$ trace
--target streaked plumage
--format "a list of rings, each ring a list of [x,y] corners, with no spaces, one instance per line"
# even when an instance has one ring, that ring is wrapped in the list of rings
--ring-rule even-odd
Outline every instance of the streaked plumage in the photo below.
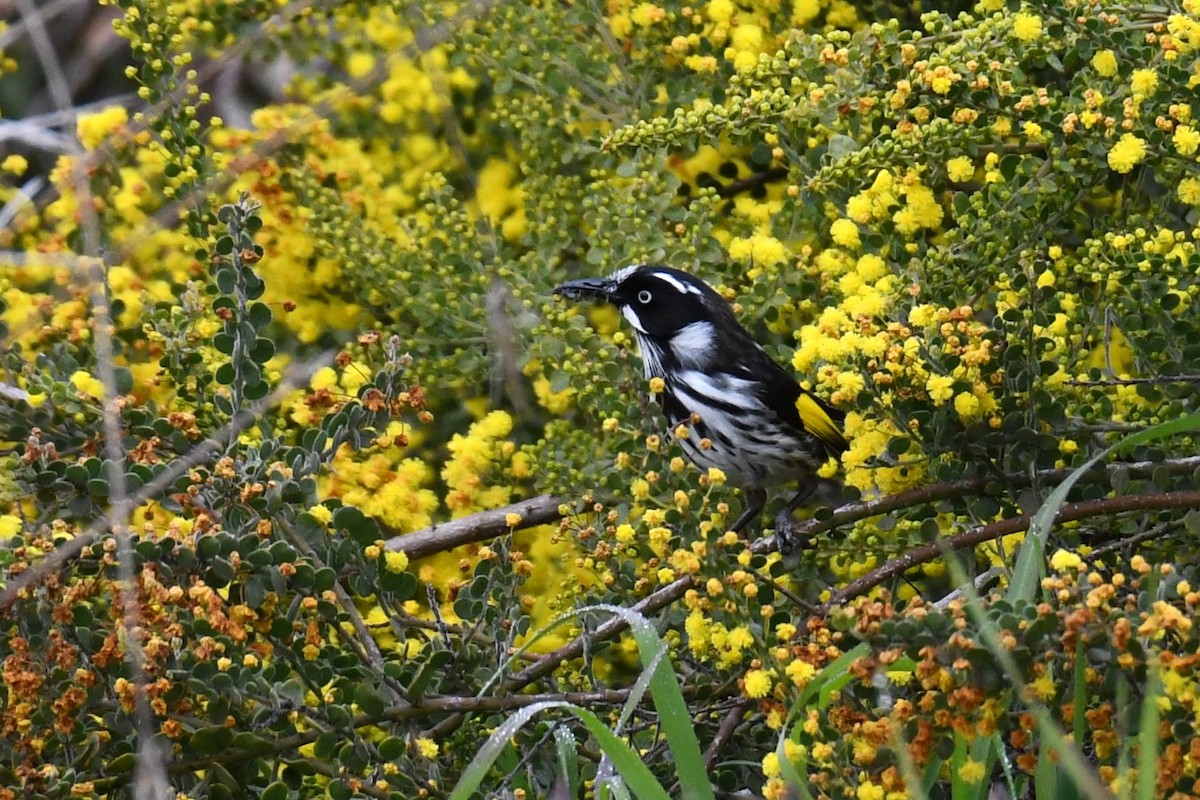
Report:
[[[702,280],[674,268],[636,264],[604,278],[570,281],[556,288],[555,293],[569,299],[598,298],[614,304],[635,330],[647,378],[662,377],[666,388],[658,397],[673,432],[680,423],[690,426],[689,435],[678,440],[686,456],[700,468],[717,467],[725,473],[730,484],[744,489],[748,507],[732,528],[739,531],[763,509],[766,487],[797,480],[801,487],[786,509],[790,511],[813,491],[818,467],[848,448],[840,429],[845,415],[802,388],[789,373],[776,363],[738,322],[729,304]]]

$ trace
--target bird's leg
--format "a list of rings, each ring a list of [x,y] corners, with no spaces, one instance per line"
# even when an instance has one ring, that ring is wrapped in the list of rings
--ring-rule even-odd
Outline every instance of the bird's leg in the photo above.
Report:
[[[814,481],[801,486],[791,500],[789,500],[781,513],[789,515],[814,493],[817,485]]]
[[[742,492],[745,499],[745,508],[729,530],[735,533],[741,533],[743,529],[759,515],[765,506],[767,494],[765,489],[749,489]]]
[[[793,527],[792,512],[813,494],[817,485],[813,482],[801,485],[797,492],[775,518],[775,525],[776,539],[780,552],[787,553],[795,551],[801,543],[795,541]]]

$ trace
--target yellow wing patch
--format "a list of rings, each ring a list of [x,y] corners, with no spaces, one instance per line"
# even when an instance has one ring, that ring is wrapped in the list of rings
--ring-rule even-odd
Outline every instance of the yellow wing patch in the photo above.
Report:
[[[837,424],[817,400],[807,393],[801,393],[796,402],[796,407],[805,429],[817,437],[828,446],[833,453],[839,454],[848,448],[848,443]]]

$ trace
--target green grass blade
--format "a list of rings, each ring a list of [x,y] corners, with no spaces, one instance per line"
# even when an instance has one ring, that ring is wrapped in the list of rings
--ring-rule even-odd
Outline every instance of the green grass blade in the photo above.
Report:
[[[686,800],[714,800],[714,795],[693,722],[664,640],[660,637],[652,624],[642,615],[624,608],[606,605],[598,605],[591,608],[621,616],[628,624],[638,646],[643,664],[653,665],[649,688],[662,730],[674,760],[682,797]]]
[[[1084,640],[1081,636],[1076,643],[1073,673],[1072,701],[1073,707],[1072,733],[1074,742],[1082,748],[1088,729],[1088,724],[1086,716],[1087,704],[1087,696],[1086,675],[1087,667]]]
[[[581,777],[577,745],[574,735],[568,727],[560,725],[554,729],[554,736],[560,784],[566,786],[567,797],[576,798],[580,797]]]
[[[512,663],[539,639],[560,625],[588,614],[598,612],[619,616],[628,624],[637,644],[643,664],[657,663],[657,667],[650,671],[649,690],[660,719],[660,725],[674,759],[684,800],[715,800],[704,763],[702,751],[665,643],[650,622],[640,613],[614,605],[596,604],[562,614],[534,633],[496,672],[480,691],[481,696],[508,672]],[[665,654],[659,656],[660,648]]]
[[[597,740],[606,756],[610,759],[622,779],[639,800],[669,800],[669,796],[637,753],[589,710],[563,701],[547,701],[528,706],[517,711],[500,725],[487,740],[463,773],[447,800],[467,800],[481,785],[489,770],[517,732],[537,714],[550,709],[565,709],[574,714]]]
[[[984,800],[988,797],[996,755],[993,737],[978,737],[970,741],[956,731],[955,736],[955,747],[951,760],[950,774],[951,780],[951,800]],[[961,775],[961,770],[968,760],[982,765],[983,779],[973,782],[964,780]]]
[[[786,742],[789,737],[798,742],[798,728],[792,724],[800,713],[810,707],[825,708],[829,703],[833,693],[846,685],[853,678],[848,669],[854,661],[870,652],[869,646],[864,641],[822,668],[803,689],[789,710],[787,720],[781,730],[776,749],[776,753],[780,767],[780,776],[786,786],[796,794],[800,800],[811,800],[812,794],[808,789],[806,757],[798,766],[791,763],[787,757]]]
[[[1136,794],[1137,800],[1154,800],[1159,744],[1159,717],[1158,698],[1161,691],[1161,679],[1157,669],[1152,666],[1149,672],[1148,679],[1139,722]]]
[[[1200,430],[1200,413],[1196,413],[1143,430],[1126,437],[1092,457],[1068,476],[1066,480],[1052,491],[1032,520],[1027,534],[1020,548],[1007,595],[1008,601],[1032,600],[1044,574],[1045,560],[1044,556],[1045,544],[1054,521],[1071,489],[1079,479],[1097,463],[1114,452],[1178,434]]]

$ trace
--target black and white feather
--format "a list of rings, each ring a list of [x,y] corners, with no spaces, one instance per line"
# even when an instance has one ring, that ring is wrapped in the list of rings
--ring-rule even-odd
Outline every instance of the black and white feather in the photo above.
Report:
[[[739,530],[762,510],[766,487],[799,480],[801,490],[789,505],[789,510],[811,493],[817,469],[831,456],[836,457],[848,446],[840,430],[845,415],[804,390],[789,373],[776,363],[738,322],[730,305],[710,286],[686,272],[664,266],[635,265],[603,278],[570,281],[556,288],[554,292],[568,299],[598,298],[614,304],[636,332],[646,376],[663,378],[664,390],[657,396],[673,432],[682,424],[689,428],[688,435],[678,440],[685,454],[700,468],[717,467],[724,472],[730,484],[747,490],[748,509],[732,528]]]

